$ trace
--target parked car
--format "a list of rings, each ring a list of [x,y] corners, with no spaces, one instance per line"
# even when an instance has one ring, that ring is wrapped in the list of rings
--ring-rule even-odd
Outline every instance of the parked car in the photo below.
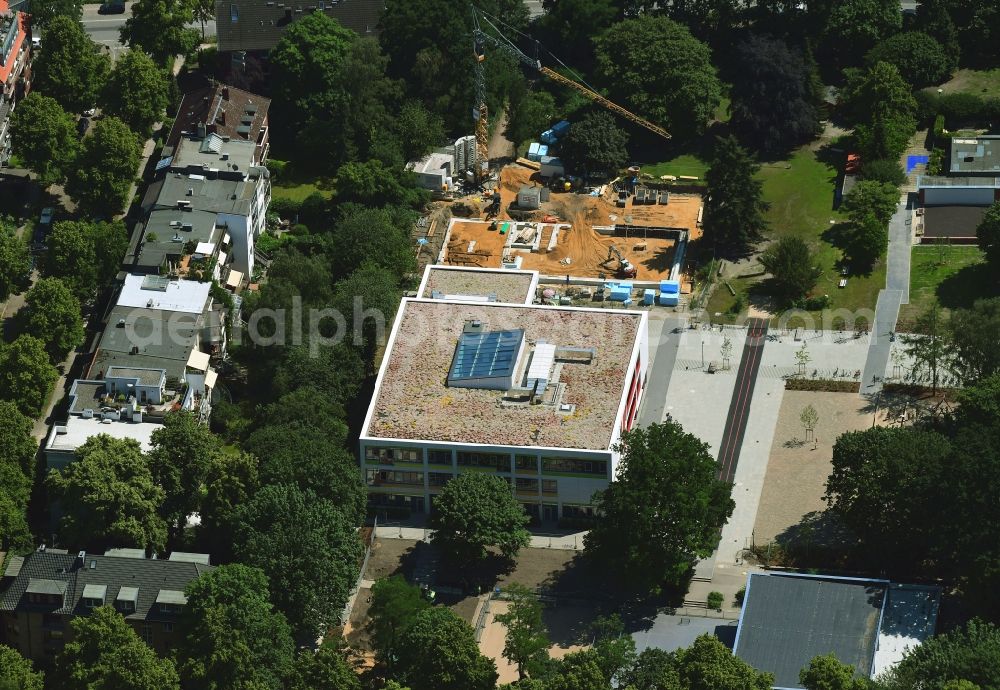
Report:
[[[33,37],[31,41],[31,45],[33,50],[39,50],[41,47],[41,37]]]
[[[82,115],[85,117],[90,118],[94,117],[96,110],[95,108],[90,108],[88,109],[83,111]]]
[[[77,130],[79,138],[83,138],[86,134],[89,128],[90,124],[90,119],[87,117],[81,117],[77,124]]]
[[[42,226],[46,226],[51,225],[53,219],[54,213],[54,209],[50,207],[42,208],[39,224]]]
[[[108,0],[99,7],[98,12],[101,14],[120,14],[125,13],[125,5],[124,0]]]

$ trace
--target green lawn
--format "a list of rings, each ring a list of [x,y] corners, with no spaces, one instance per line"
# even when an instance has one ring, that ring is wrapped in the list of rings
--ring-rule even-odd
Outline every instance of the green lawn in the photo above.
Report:
[[[812,294],[817,295],[828,294],[832,301],[831,309],[847,309],[874,308],[878,292],[885,286],[885,267],[881,262],[869,275],[848,275],[846,288],[838,288],[841,277],[838,263],[842,257],[842,251],[831,243],[831,236],[845,216],[832,209],[837,172],[834,168],[821,160],[814,151],[804,147],[797,150],[788,160],[764,165],[759,173],[764,185],[764,198],[771,205],[766,215],[770,225],[769,237],[778,238],[787,235],[796,235],[806,240],[816,253],[819,265],[823,271]],[[735,300],[723,285],[717,290],[709,304],[709,313],[726,312]],[[729,281],[737,291],[742,289],[752,291],[753,280],[737,279]]]
[[[986,70],[980,70],[962,69],[957,71],[951,80],[937,87],[931,87],[927,90],[936,91],[939,87],[943,93],[951,93],[964,92],[979,95],[992,95],[1000,91],[1000,68]]]
[[[301,202],[307,197],[314,193],[318,193],[329,199],[334,195],[333,180],[330,178],[322,178],[304,181],[289,180],[282,178],[272,184],[272,197],[288,199]]]
[[[989,286],[993,283],[980,249],[975,246],[944,246],[922,245],[913,248],[911,258],[910,289],[910,303],[900,309],[900,322],[911,322],[924,311],[936,302],[946,309],[970,306],[975,299],[992,295]]]
[[[672,159],[651,165],[642,165],[642,173],[651,175],[656,180],[662,175],[687,176],[693,176],[703,180],[709,164],[695,155],[691,154],[681,154]]]

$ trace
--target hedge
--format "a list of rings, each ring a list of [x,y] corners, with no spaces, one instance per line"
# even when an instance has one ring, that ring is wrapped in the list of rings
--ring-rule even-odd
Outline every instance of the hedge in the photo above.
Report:
[[[854,381],[823,379],[791,378],[787,378],[785,384],[786,390],[814,391],[835,392],[845,392],[856,393],[860,392],[860,382]]]

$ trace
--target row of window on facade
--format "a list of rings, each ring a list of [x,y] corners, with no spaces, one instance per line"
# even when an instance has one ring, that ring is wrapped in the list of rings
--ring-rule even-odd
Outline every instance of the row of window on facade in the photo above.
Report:
[[[410,471],[367,470],[367,483],[371,486],[396,485],[423,486],[425,473]],[[541,489],[542,494],[557,494],[557,480],[518,477],[514,478],[502,477],[508,484],[512,486],[520,493],[536,493]],[[435,487],[441,487],[454,477],[453,473],[439,472],[427,472],[428,486]]]
[[[607,476],[607,461],[543,456],[541,460],[541,473],[574,473]],[[460,467],[472,467],[493,469],[497,471],[511,472],[511,455],[505,454],[457,451],[456,464]],[[408,463],[422,464],[421,449],[368,447],[365,453],[366,461],[382,464]],[[538,473],[538,457],[534,455],[519,455],[514,455],[514,468],[518,471]],[[452,450],[428,450],[428,465],[452,465]]]
[[[369,497],[369,504],[378,507],[407,508],[415,512],[425,512],[427,504],[423,496],[383,493],[371,493]],[[521,502],[522,506],[529,515],[542,520],[551,521],[558,519],[559,515],[559,505],[554,503]],[[562,503],[562,516],[568,518],[591,518],[595,516],[594,506]],[[429,498],[433,502],[433,495]]]

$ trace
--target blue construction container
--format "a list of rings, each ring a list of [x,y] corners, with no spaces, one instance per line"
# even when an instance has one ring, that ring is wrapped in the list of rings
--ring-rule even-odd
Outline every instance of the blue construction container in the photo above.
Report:
[[[539,158],[534,160],[539,160],[543,157],[549,156],[549,146],[545,144],[538,144],[538,154]]]
[[[557,143],[558,137],[552,129],[550,129],[545,131],[540,135],[540,139],[543,143],[551,145]]]
[[[628,287],[624,287],[619,285],[612,288],[610,292],[609,300],[623,302],[631,299],[631,289]]]
[[[654,303],[656,292],[652,289],[645,289],[643,293],[643,305],[653,305]]]
[[[660,292],[658,299],[658,304],[662,306],[677,306],[679,303],[679,296],[676,294],[671,294]]]
[[[662,280],[660,283],[660,292],[662,293],[679,295],[680,291],[680,286],[679,281],[673,280]]]
[[[570,128],[571,124],[569,121],[563,120],[552,126],[551,130],[557,138],[561,138],[567,134]]]
[[[543,145],[537,142],[532,142],[529,146],[527,156],[528,159],[534,161],[539,161],[540,157],[539,148]]]

